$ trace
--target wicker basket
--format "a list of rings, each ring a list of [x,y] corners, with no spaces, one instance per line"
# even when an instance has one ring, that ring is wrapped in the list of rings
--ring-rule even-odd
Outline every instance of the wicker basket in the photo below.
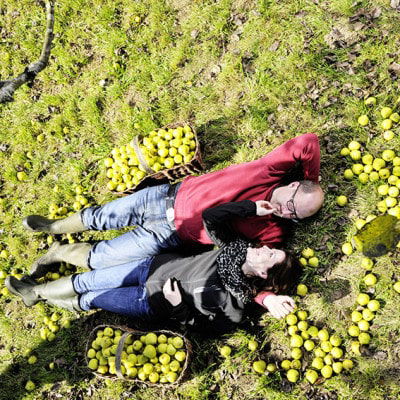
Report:
[[[145,335],[150,332],[141,331],[124,326],[112,325],[98,325],[90,333],[86,346],[85,357],[87,366],[89,362],[89,358],[87,357],[88,351],[91,347],[93,340],[95,340],[97,336],[97,331],[104,328],[109,327],[115,330],[119,328],[123,333],[119,342],[116,354],[115,353],[116,368],[117,376],[110,374],[101,374],[96,371],[90,370],[93,374],[102,379],[112,379],[110,380],[122,379],[127,381],[139,383],[151,386],[160,386],[164,387],[175,386],[184,380],[188,375],[188,367],[192,354],[192,346],[189,340],[184,336],[178,333],[167,330],[156,330],[152,332],[158,335],[160,334],[164,334],[168,336],[178,336],[182,338],[184,342],[186,354],[186,359],[178,378],[174,383],[153,383],[148,381],[144,381],[137,378],[132,378],[124,376],[121,372],[121,356],[126,338],[131,334],[140,338],[140,336]]]
[[[149,175],[145,176],[135,187],[128,189],[120,194],[129,194],[146,187],[158,185],[164,182],[172,183],[184,177],[201,171],[205,168],[202,160],[199,142],[196,132],[190,123],[186,122],[179,122],[177,123],[169,124],[159,129],[174,129],[180,126],[189,125],[194,135],[194,139],[196,143],[196,148],[194,156],[190,162],[188,163],[175,166],[169,169],[165,169],[155,173],[147,164],[143,156],[139,147],[139,144],[143,137],[139,135],[135,137],[132,143],[134,147],[140,163]]]

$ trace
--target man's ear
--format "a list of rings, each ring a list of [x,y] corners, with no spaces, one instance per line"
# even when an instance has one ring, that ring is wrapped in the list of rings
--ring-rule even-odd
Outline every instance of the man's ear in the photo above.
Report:
[[[291,182],[288,186],[288,187],[293,188],[297,189],[296,188],[300,185],[300,182],[298,181],[293,181],[295,182]]]

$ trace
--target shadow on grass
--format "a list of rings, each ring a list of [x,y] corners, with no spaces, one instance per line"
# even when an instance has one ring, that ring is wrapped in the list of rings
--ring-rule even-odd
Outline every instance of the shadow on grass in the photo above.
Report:
[[[346,279],[334,278],[335,279],[328,280],[324,282],[324,289],[321,293],[325,302],[331,303],[340,299],[350,294],[351,290],[350,282]]]
[[[66,383],[74,388],[68,389],[67,397],[72,399],[85,398],[87,394],[82,381],[88,382],[93,376],[86,366],[85,356],[86,342],[90,332],[99,324],[111,324],[127,326],[132,325],[128,320],[111,313],[100,311],[92,314],[73,320],[69,329],[64,328],[57,332],[55,341],[42,341],[39,346],[33,347],[31,353],[37,356],[38,361],[34,364],[28,364],[26,357],[17,356],[12,364],[0,375],[1,384],[0,389],[0,399],[16,400],[24,398],[27,394],[25,387],[26,381],[31,380],[35,383],[37,392],[44,384],[52,384],[51,389],[40,394],[45,398],[60,398],[59,388]],[[154,327],[135,324],[134,328],[143,330],[156,329]],[[54,369],[50,369],[49,363],[54,363]]]
[[[31,354],[36,355],[38,360],[35,364],[28,364],[27,357],[20,355],[14,358],[13,362],[0,376],[0,399],[17,400],[24,398],[28,393],[25,387],[26,381],[31,380],[35,383],[36,389],[31,393],[36,394],[45,385],[52,385],[49,389],[40,393],[41,398],[51,399],[62,398],[79,399],[88,398],[95,388],[103,384],[103,380],[95,378],[86,365],[85,354],[88,337],[96,326],[104,324],[125,326],[142,331],[153,331],[161,329],[167,329],[179,332],[178,326],[171,325],[134,321],[126,317],[103,311],[99,311],[89,315],[84,315],[72,321],[69,329],[63,328],[57,333],[54,341],[43,341],[36,347],[31,347]],[[206,357],[197,359],[197,355],[202,354],[205,346],[210,348],[211,337],[206,338],[196,333],[182,332],[188,336],[193,346],[193,352],[196,356],[189,368],[193,371],[203,371],[209,369],[218,361],[217,352],[214,360],[211,360],[206,351]],[[125,390],[134,391],[146,386],[127,381]],[[54,363],[54,368],[50,370],[49,363]],[[65,383],[71,387],[64,387]]]
[[[238,136],[235,132],[235,127],[233,121],[226,118],[220,118],[208,122],[200,126],[197,130],[200,140],[202,149],[203,159],[207,169],[211,168],[217,163],[229,161],[236,152],[238,139],[240,140]]]

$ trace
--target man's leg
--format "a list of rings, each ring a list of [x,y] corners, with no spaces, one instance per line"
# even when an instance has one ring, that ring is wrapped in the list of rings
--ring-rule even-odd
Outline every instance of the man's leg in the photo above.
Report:
[[[35,279],[42,277],[49,271],[50,271],[53,264],[61,262],[65,262],[77,266],[88,268],[88,261],[89,253],[92,247],[89,243],[85,243],[67,244],[63,245],[59,242],[54,242],[47,253],[35,261],[31,267],[31,277]]]
[[[142,225],[146,222],[147,218],[152,218],[153,214],[160,215],[166,212],[165,203],[165,197],[167,196],[169,185],[165,184],[143,189],[130,195],[120,198],[100,206],[89,207],[81,211],[83,224],[89,229],[102,231],[103,230],[118,229],[129,226]]]
[[[168,184],[146,188],[132,194],[107,203],[102,206],[89,207],[78,212],[66,218],[53,220],[37,215],[30,215],[23,220],[23,224],[26,229],[36,232],[46,232],[56,234],[81,232],[89,229],[96,230],[100,230],[119,229],[123,227],[138,225],[142,225],[146,220],[148,211],[154,209],[158,209],[165,204],[165,198],[167,194],[169,186]]]
[[[181,245],[181,241],[175,231],[171,229],[166,220],[152,227],[155,230],[150,230],[143,227],[139,226],[122,235],[110,240],[104,240],[94,244],[89,254],[89,258],[88,262],[91,269],[99,269],[124,264],[154,256],[168,249],[174,250]]]

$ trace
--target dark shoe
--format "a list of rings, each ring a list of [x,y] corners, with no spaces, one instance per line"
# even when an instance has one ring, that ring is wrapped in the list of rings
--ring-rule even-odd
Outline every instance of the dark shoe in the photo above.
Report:
[[[81,232],[86,230],[86,227],[83,225],[80,211],[66,218],[53,220],[37,215],[31,215],[25,218],[22,223],[24,227],[28,230],[35,232],[44,232],[56,234]]]
[[[34,290],[38,285],[31,279],[29,277],[25,277],[20,280],[12,276],[8,276],[5,281],[6,286],[10,292],[22,298],[24,303],[28,308],[34,305],[41,300],[40,299]]]

